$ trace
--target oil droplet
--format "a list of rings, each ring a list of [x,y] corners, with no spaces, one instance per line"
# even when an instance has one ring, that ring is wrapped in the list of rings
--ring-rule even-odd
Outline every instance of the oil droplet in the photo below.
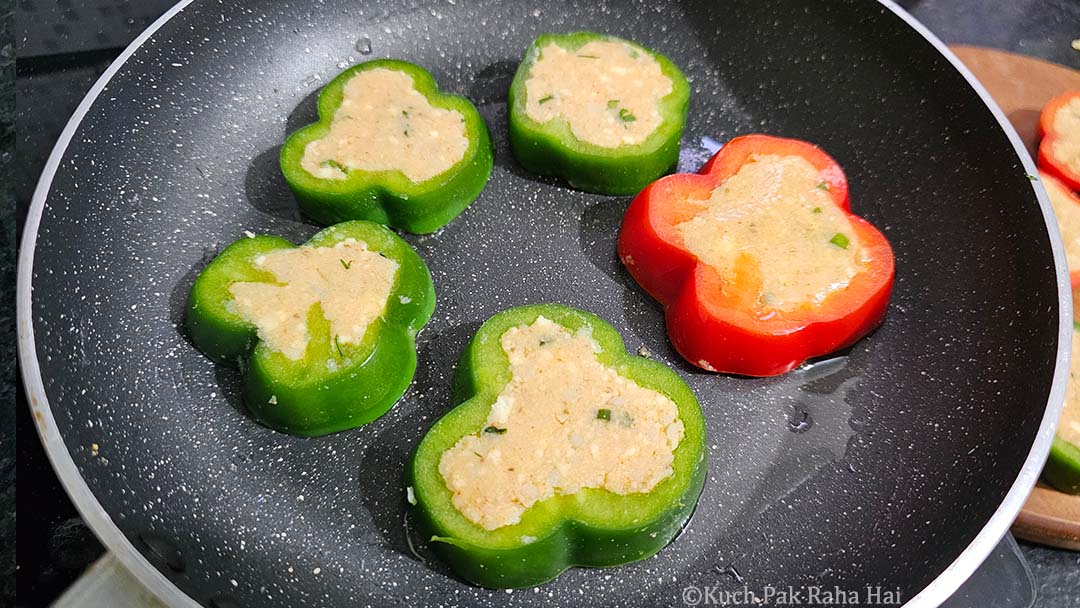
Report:
[[[371,54],[372,50],[372,45],[371,41],[369,37],[364,36],[358,39],[355,45],[356,50],[362,55],[366,55]]]
[[[805,432],[813,426],[813,421],[808,411],[801,408],[794,408],[789,412],[787,420],[789,430],[796,433],[801,433]]]

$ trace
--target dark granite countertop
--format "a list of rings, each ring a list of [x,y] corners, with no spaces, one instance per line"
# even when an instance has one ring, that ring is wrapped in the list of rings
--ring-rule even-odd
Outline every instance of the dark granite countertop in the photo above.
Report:
[[[0,288],[13,302],[16,235],[48,153],[70,115],[88,89],[124,46],[171,4],[172,0],[23,0],[15,10],[13,0],[0,0],[0,123],[4,147],[0,151],[0,178],[7,187],[0,209]],[[0,358],[4,363],[0,389],[11,405],[0,414],[0,484],[0,527],[5,540],[0,551],[5,576],[0,584],[0,605],[46,606],[104,551],[76,513],[50,467],[39,441],[21,390],[16,392],[14,318],[12,306],[0,312],[5,322],[0,327]],[[901,0],[902,4],[947,43],[977,44],[1035,56],[1080,69],[1080,53],[1069,46],[1080,34],[1080,0]],[[1033,573],[1038,593],[1037,607],[1080,607],[1080,554],[1026,544],[1020,546]],[[16,454],[19,484],[17,502],[20,542],[14,555]],[[13,598],[16,574],[20,597]],[[19,58],[16,76],[14,58],[16,46]]]

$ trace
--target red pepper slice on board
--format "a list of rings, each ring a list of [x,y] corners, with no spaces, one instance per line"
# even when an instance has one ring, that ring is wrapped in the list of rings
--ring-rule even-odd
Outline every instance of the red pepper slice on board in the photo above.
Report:
[[[1040,116],[1039,125],[1039,134],[1042,139],[1039,146],[1037,164],[1041,170],[1054,176],[1074,192],[1080,192],[1080,91],[1070,91],[1056,97],[1046,104]]]
[[[768,376],[786,373],[806,360],[850,346],[882,322],[894,279],[894,256],[888,241],[872,224],[850,213],[847,179],[838,164],[822,150],[807,142],[763,135],[748,135],[731,140],[696,174],[676,174],[656,180],[635,197],[624,217],[618,244],[619,257],[641,287],[664,305],[669,336],[678,352],[692,364],[708,370],[752,376]],[[845,287],[830,292],[819,302],[804,302],[792,309],[770,310],[759,306],[762,284],[760,265],[753,258],[736,264],[733,276],[722,276],[688,249],[677,227],[702,212],[711,193],[745,166],[762,156],[777,157],[797,156],[809,162],[820,174],[818,186],[843,213],[850,224],[850,238],[860,249],[859,266]],[[849,237],[844,236],[839,246],[847,248]]]

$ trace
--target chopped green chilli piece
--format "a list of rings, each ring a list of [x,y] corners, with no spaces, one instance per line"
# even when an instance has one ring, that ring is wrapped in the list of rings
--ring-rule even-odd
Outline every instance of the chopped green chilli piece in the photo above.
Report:
[[[325,167],[329,167],[337,170],[347,174],[349,171],[348,167],[343,165],[337,161],[331,159],[329,160],[325,160],[320,163],[320,166]]]
[[[829,242],[834,245],[843,249],[847,249],[849,245],[850,241],[846,235],[842,233],[836,233],[830,240]]]

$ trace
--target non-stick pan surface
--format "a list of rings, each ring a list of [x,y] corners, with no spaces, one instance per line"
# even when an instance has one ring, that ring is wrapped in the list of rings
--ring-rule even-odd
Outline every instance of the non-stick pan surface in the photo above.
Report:
[[[602,2],[300,2],[204,0],[177,9],[113,68],[70,125],[38,189],[23,252],[20,335],[31,400],[56,466],[88,519],[139,575],[168,597],[179,597],[165,578],[199,602],[223,606],[493,605],[683,605],[685,586],[761,592],[767,585],[898,589],[906,602],[933,582],[919,602],[937,603],[969,573],[1000,536],[1038,470],[1063,392],[1063,358],[1054,372],[1059,337],[1068,331],[1061,246],[1052,244],[1031,165],[977,91],[934,45],[885,4],[852,1]],[[685,70],[694,88],[680,170],[697,170],[716,142],[754,131],[813,140],[841,162],[851,182],[853,209],[883,229],[897,253],[896,289],[884,326],[846,352],[778,378],[748,379],[704,373],[683,363],[666,340],[661,309],[631,281],[614,256],[617,227],[630,198],[584,194],[520,170],[506,147],[506,90],[524,48],[537,33],[581,29],[610,32],[661,50]],[[212,364],[188,343],[177,326],[191,281],[217,251],[249,230],[303,240],[317,229],[301,219],[276,164],[283,136],[315,118],[314,95],[335,73],[355,62],[393,56],[426,65],[445,89],[468,96],[481,110],[496,143],[496,168],[484,193],[463,215],[434,236],[408,236],[433,271],[439,300],[435,317],[419,339],[419,366],[413,387],[388,415],[365,427],[324,438],[298,439],[258,426],[238,405],[238,372]],[[477,589],[455,580],[408,529],[402,468],[426,428],[449,407],[450,370],[467,340],[486,317],[508,306],[554,300],[598,313],[619,328],[631,350],[643,345],[692,384],[708,416],[710,474],[695,515],[683,535],[653,559],[612,570],[575,569],[541,588],[508,593]]]

